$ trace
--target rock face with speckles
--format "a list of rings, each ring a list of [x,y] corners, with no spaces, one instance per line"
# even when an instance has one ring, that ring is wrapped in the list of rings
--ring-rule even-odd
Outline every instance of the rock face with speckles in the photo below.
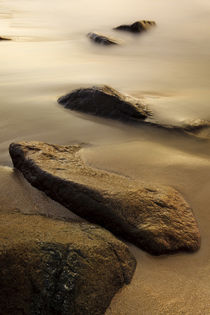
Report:
[[[128,95],[125,95],[108,86],[96,86],[89,88],[79,89],[75,90],[68,94],[59,98],[58,103],[69,109],[83,112],[99,116],[126,121],[134,121],[143,120],[148,117],[151,113],[146,106],[137,99]]]
[[[0,249],[0,281],[1,285],[0,296],[0,314],[9,315],[49,315],[70,315],[102,315],[109,305],[114,294],[125,284],[130,284],[136,265],[135,259],[129,251],[127,246],[117,239],[109,232],[97,226],[85,223],[65,222],[34,215],[24,215],[19,213],[5,214],[0,213],[0,234],[1,238]]]
[[[200,245],[200,233],[195,219],[191,209],[179,192],[172,188],[163,186],[158,187],[150,185],[146,186],[140,183],[118,175],[89,167],[83,161],[80,156],[81,146],[77,145],[71,146],[60,146],[37,142],[23,142],[10,144],[10,154],[12,158],[14,166],[21,171],[26,179],[34,186],[43,191],[49,196],[80,216],[92,222],[94,222],[108,229],[113,233],[124,238],[150,253],[158,255],[180,251],[196,251]]]

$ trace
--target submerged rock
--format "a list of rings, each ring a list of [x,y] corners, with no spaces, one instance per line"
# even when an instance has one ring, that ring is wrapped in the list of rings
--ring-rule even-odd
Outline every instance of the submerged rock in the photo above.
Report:
[[[0,35],[0,41],[7,40],[12,40],[10,38],[2,37]]]
[[[163,124],[153,121],[147,121],[145,122],[151,126],[160,128],[173,131],[184,133],[188,135],[203,139],[209,139],[210,137],[210,121],[201,119],[195,119],[191,120],[185,120],[178,123],[180,124],[171,125]]]
[[[182,123],[182,126],[185,131],[191,133],[198,133],[205,129],[209,129],[210,127],[210,121],[201,119],[196,119],[192,120],[187,120]]]
[[[62,96],[58,99],[58,103],[69,109],[107,118],[120,120],[124,122],[140,124],[139,123],[152,127],[177,132],[183,133],[201,138],[210,138],[210,122],[206,120],[198,119],[183,122],[176,124],[168,124],[159,122],[148,107],[144,105],[140,99],[127,95],[123,94],[108,86],[104,85],[102,86],[95,86],[88,88],[83,88],[77,89],[66,95]]]
[[[151,21],[141,20],[129,25],[121,25],[117,27],[114,28],[114,30],[127,31],[134,33],[140,33],[148,30],[152,27],[156,25],[157,24],[153,21]]]
[[[130,120],[136,121],[141,120],[147,118],[150,114],[150,112],[145,105],[144,105],[137,99],[133,97],[123,94],[108,86],[93,86],[95,87],[74,90],[74,91],[66,95],[59,98],[58,103],[62,104],[66,108],[100,116],[105,117],[112,118],[129,121]]]
[[[196,251],[200,245],[200,234],[196,221],[188,204],[176,190],[170,187],[145,186],[137,182],[115,174],[91,168],[84,163],[80,156],[81,147],[79,145],[69,146],[60,146],[37,142],[22,142],[10,144],[10,154],[12,158],[14,166],[21,171],[26,179],[34,186],[43,191],[49,196],[80,216],[92,222],[99,224],[113,232],[114,234],[122,237],[150,253],[158,255],[180,251]]]
[[[118,41],[110,37],[97,33],[95,33],[91,32],[87,34],[88,38],[89,38],[94,42],[98,44],[99,44],[107,46],[114,45],[118,45],[119,43]]]
[[[34,215],[23,215],[19,213],[7,214],[0,213],[0,233],[1,237],[0,250],[0,281],[1,285],[0,296],[0,313],[9,315],[20,314],[32,314],[93,315],[103,315],[113,296],[124,284],[128,284],[131,280],[136,266],[136,261],[129,251],[127,246],[117,239],[109,232],[99,227],[84,223],[74,223],[58,221]]]

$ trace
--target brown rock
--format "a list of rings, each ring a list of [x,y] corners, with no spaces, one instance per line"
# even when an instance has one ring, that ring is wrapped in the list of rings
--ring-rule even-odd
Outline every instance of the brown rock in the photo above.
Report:
[[[146,118],[150,115],[150,111],[137,99],[133,97],[123,94],[108,86],[94,86],[94,87],[82,89],[78,89],[66,95],[59,98],[58,103],[62,104],[66,108],[83,112],[99,116],[111,118],[118,119],[125,121],[135,121],[142,120]]]
[[[206,120],[197,119],[189,121],[183,121],[176,124],[167,124],[159,122],[152,113],[149,108],[142,103],[140,99],[127,95],[123,94],[108,86],[104,85],[105,86],[94,86],[90,88],[83,88],[75,90],[70,93],[59,98],[58,103],[69,109],[107,118],[120,120],[127,123],[144,124],[151,127],[166,130],[173,132],[183,133],[191,136],[195,136],[201,138],[210,138],[210,122]]]
[[[12,40],[10,38],[2,37],[0,35],[0,41],[7,40]]]
[[[100,315],[104,313],[115,293],[125,284],[130,282],[137,263],[125,244],[118,240],[109,232],[99,227],[85,223],[75,223],[58,221],[34,215],[24,215],[17,213],[10,214],[0,213],[0,220],[0,281],[1,285],[0,296],[0,314],[9,315],[37,315],[41,314],[64,315]]]
[[[105,227],[115,234],[123,237],[150,253],[159,255],[160,254],[171,253],[179,251],[194,251],[198,249],[200,245],[200,236],[198,227],[195,219],[189,206],[183,198],[177,191],[170,187],[155,187],[142,185],[138,182],[130,180],[124,177],[107,172],[98,170],[85,165],[80,156],[81,146],[59,146],[36,142],[23,142],[10,145],[10,154],[12,158],[14,166],[21,171],[26,179],[34,186],[43,191],[49,196],[80,216]]]
[[[113,29],[116,29],[114,30],[126,31],[134,33],[141,33],[148,30],[152,27],[156,25],[157,24],[153,21],[151,21],[141,20],[129,25],[121,25]]]
[[[91,32],[87,34],[88,38],[95,43],[100,44],[105,46],[118,45],[119,43],[118,41],[110,37],[97,33],[96,33]]]

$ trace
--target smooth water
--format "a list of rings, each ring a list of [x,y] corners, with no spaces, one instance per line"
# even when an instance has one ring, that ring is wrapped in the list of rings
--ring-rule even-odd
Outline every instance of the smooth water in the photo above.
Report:
[[[199,139],[148,127],[135,127],[108,120],[71,112],[62,108],[57,102],[58,97],[78,87],[100,84],[107,84],[123,92],[140,97],[153,111],[160,122],[176,124],[182,121],[197,118],[210,120],[210,2],[206,0],[184,0],[180,1],[162,0],[100,0],[65,0],[55,1],[28,0],[22,1],[0,0],[0,36],[12,37],[13,41],[0,42],[0,165],[11,166],[11,161],[8,154],[8,146],[12,141],[29,140],[39,140],[51,143],[66,144],[85,142],[96,145],[85,151],[83,158],[91,165],[145,181],[171,185],[178,189],[192,206],[201,230],[202,240],[202,248],[198,253],[191,255],[182,254],[169,257],[154,258],[132,247],[138,259],[138,266],[133,283],[115,297],[107,313],[119,315],[193,314],[210,314],[210,256],[209,252],[210,240],[209,222],[210,218],[209,194],[210,186],[210,140]],[[56,216],[68,216],[64,209],[28,185],[22,178],[7,167],[1,167],[0,172],[1,183],[0,196],[1,209],[18,209],[24,212],[38,212]],[[112,31],[113,26],[133,22],[140,19],[156,20],[157,27],[140,36]],[[93,45],[85,35],[91,31],[97,31],[119,39],[123,44],[118,47],[102,47]]]
[[[72,1],[63,0],[59,1],[0,1],[0,31],[2,35],[12,37],[13,41],[0,43],[0,91],[1,95],[0,114],[0,125],[1,129],[0,142],[0,161],[7,163],[6,153],[8,144],[12,141],[22,139],[37,139],[58,143],[69,143],[73,141],[87,141],[99,144],[103,141],[110,142],[114,139],[124,142],[125,134],[121,130],[127,128],[126,133],[129,137],[129,128],[125,127],[117,129],[107,121],[99,124],[90,117],[84,120],[82,115],[77,116],[62,109],[56,102],[57,98],[63,94],[77,87],[98,84],[107,84],[121,91],[143,97],[145,102],[151,107],[160,121],[175,122],[193,118],[210,119],[209,103],[210,51],[210,29],[209,25],[210,5],[208,1],[198,0],[175,2],[163,0],[125,1],[93,1],[82,0]],[[150,19],[156,21],[157,27],[140,36],[111,31],[113,27],[122,23],[129,23],[139,19]],[[107,47],[99,47],[92,44],[86,36],[87,32],[95,30],[119,38],[122,42],[122,46],[113,48]]]

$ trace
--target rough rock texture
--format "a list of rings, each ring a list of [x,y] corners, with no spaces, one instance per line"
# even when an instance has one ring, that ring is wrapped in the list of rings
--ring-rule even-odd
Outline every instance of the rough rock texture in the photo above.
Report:
[[[183,198],[177,191],[170,187],[161,187],[145,186],[139,183],[115,174],[91,168],[86,165],[80,157],[80,151],[81,147],[77,145],[71,146],[59,146],[36,142],[23,142],[10,144],[10,154],[12,158],[14,166],[21,171],[27,180],[34,186],[44,191],[49,196],[80,216],[105,227],[115,234],[123,237],[150,253],[159,255],[160,254],[171,253],[179,251],[194,251],[198,249],[200,245],[200,236],[198,227],[195,219],[189,206]]]
[[[91,32],[87,34],[88,38],[89,38],[95,43],[107,46],[114,45],[118,45],[119,43],[118,41],[110,37],[97,33],[95,33]]]
[[[136,121],[141,120],[146,118],[150,115],[150,111],[146,107],[145,105],[141,104],[139,100],[130,96],[125,95],[108,86],[94,86],[94,87],[82,89],[78,89],[66,95],[59,98],[57,102],[70,109],[80,111],[99,116],[118,119],[126,121]]]
[[[99,227],[84,223],[74,223],[58,221],[34,215],[23,215],[19,213],[7,214],[0,213],[0,220],[0,281],[1,285],[0,296],[0,314],[9,315],[56,315],[60,314],[65,315],[100,315],[104,313],[115,293],[125,284],[130,282],[136,266],[136,261],[129,251],[126,245],[117,239],[109,232]]]
[[[128,31],[134,33],[141,33],[148,30],[152,27],[156,25],[157,24],[153,21],[149,21],[141,20],[129,25],[121,25],[113,29],[123,31]]]

